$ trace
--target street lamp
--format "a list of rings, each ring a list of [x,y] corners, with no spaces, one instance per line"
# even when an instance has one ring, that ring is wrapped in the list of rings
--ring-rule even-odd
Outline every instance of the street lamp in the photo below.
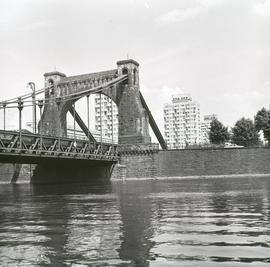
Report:
[[[90,143],[90,124],[89,109],[89,99],[90,95],[91,94],[87,95],[87,120],[88,134],[89,151],[89,153],[91,153],[90,148],[91,144]]]
[[[31,82],[29,82],[28,85],[32,91],[32,102],[33,108],[32,112],[33,122],[32,120],[33,126],[32,124],[33,129],[33,133],[36,133],[36,100],[35,87],[35,83]]]
[[[40,110],[40,131],[39,129],[40,133],[40,149],[41,151],[43,146],[42,141],[42,114],[43,100],[38,100],[38,106]]]
[[[21,98],[22,97],[18,98],[18,102],[19,116],[19,148],[22,149],[22,116],[23,102]]]
[[[113,109],[113,101],[111,98],[111,117],[112,125],[111,123],[112,131],[111,129],[112,139],[112,155],[114,155],[114,119],[113,114],[114,116]]]
[[[4,131],[6,128],[6,109],[7,103],[6,102],[2,102],[3,110],[3,125]]]
[[[102,136],[103,132],[102,134],[102,95],[100,92],[99,96],[99,100],[100,104],[99,102],[100,115],[99,120],[100,118],[100,143],[101,153],[102,155],[103,144],[102,146],[103,141]]]
[[[61,126],[60,110],[61,98],[62,97],[56,97],[56,101],[58,112],[59,117],[59,121],[58,136],[58,150],[60,151],[61,149],[60,142]]]

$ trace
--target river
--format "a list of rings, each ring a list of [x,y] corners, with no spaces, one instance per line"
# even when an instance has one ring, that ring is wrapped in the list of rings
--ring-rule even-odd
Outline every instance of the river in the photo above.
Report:
[[[247,266],[270,266],[270,178],[246,178],[220,178],[125,181],[113,182],[107,185],[77,184],[32,186],[28,184],[11,185],[7,184],[0,184],[0,266],[6,266],[146,266],[161,267],[196,266],[205,267],[234,266],[238,267]]]

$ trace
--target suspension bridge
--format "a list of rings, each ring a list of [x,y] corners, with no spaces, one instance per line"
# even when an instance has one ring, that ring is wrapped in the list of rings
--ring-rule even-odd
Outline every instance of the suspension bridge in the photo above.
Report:
[[[117,61],[117,68],[112,70],[68,77],[63,73],[55,71],[44,74],[45,82],[44,88],[36,90],[34,82],[30,82],[31,93],[0,102],[0,109],[3,113],[3,127],[0,131],[0,163],[24,163],[37,164],[37,169],[44,171],[50,169],[51,173],[63,172],[75,175],[73,169],[84,169],[87,165],[87,175],[94,176],[100,175],[105,177],[109,176],[114,165],[119,159],[119,155],[122,147],[136,146],[142,148],[148,149],[152,147],[149,132],[149,125],[151,126],[162,149],[167,149],[166,144],[140,90],[139,83],[139,64],[133,59]],[[90,94],[100,94],[100,122],[102,119],[101,94],[106,95],[118,106],[118,145],[112,141],[105,143],[102,139],[102,122],[100,129],[100,139],[96,140],[90,130],[89,125],[89,98]],[[9,108],[18,114],[18,130],[12,131],[6,128],[6,112]],[[23,111],[27,107],[32,107],[33,132],[25,131],[22,126]],[[76,102],[85,97],[87,101],[87,123],[82,119],[76,109]],[[70,113],[74,121],[74,138],[67,137],[67,113]],[[75,123],[77,123],[87,138],[84,140],[76,138],[75,129]],[[37,123],[37,112],[39,112],[39,120]]]

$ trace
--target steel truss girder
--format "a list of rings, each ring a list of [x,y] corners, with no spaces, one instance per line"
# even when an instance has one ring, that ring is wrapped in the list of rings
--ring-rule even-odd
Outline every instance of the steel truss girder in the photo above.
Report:
[[[10,131],[4,131],[0,130],[0,153],[2,156],[6,154],[10,156],[11,154],[20,156],[21,155],[35,155],[38,157],[45,157],[43,158],[54,156],[66,158],[91,159],[99,160],[116,161],[118,160],[117,146],[112,144],[108,144],[92,143],[87,140],[73,139],[62,137],[59,145],[59,138],[50,136],[42,136],[42,139],[38,134],[34,134],[22,133],[22,147],[20,147],[20,140],[18,132]]]

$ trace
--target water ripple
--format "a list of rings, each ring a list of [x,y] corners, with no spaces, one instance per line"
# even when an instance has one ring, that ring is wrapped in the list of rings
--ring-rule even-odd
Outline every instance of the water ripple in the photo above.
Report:
[[[116,266],[162,267],[166,266],[235,267],[258,267],[270,265],[270,179],[213,179],[131,181],[119,182],[104,186],[77,185],[33,187],[26,185],[15,186],[3,184],[0,190],[0,261],[3,266]]]

